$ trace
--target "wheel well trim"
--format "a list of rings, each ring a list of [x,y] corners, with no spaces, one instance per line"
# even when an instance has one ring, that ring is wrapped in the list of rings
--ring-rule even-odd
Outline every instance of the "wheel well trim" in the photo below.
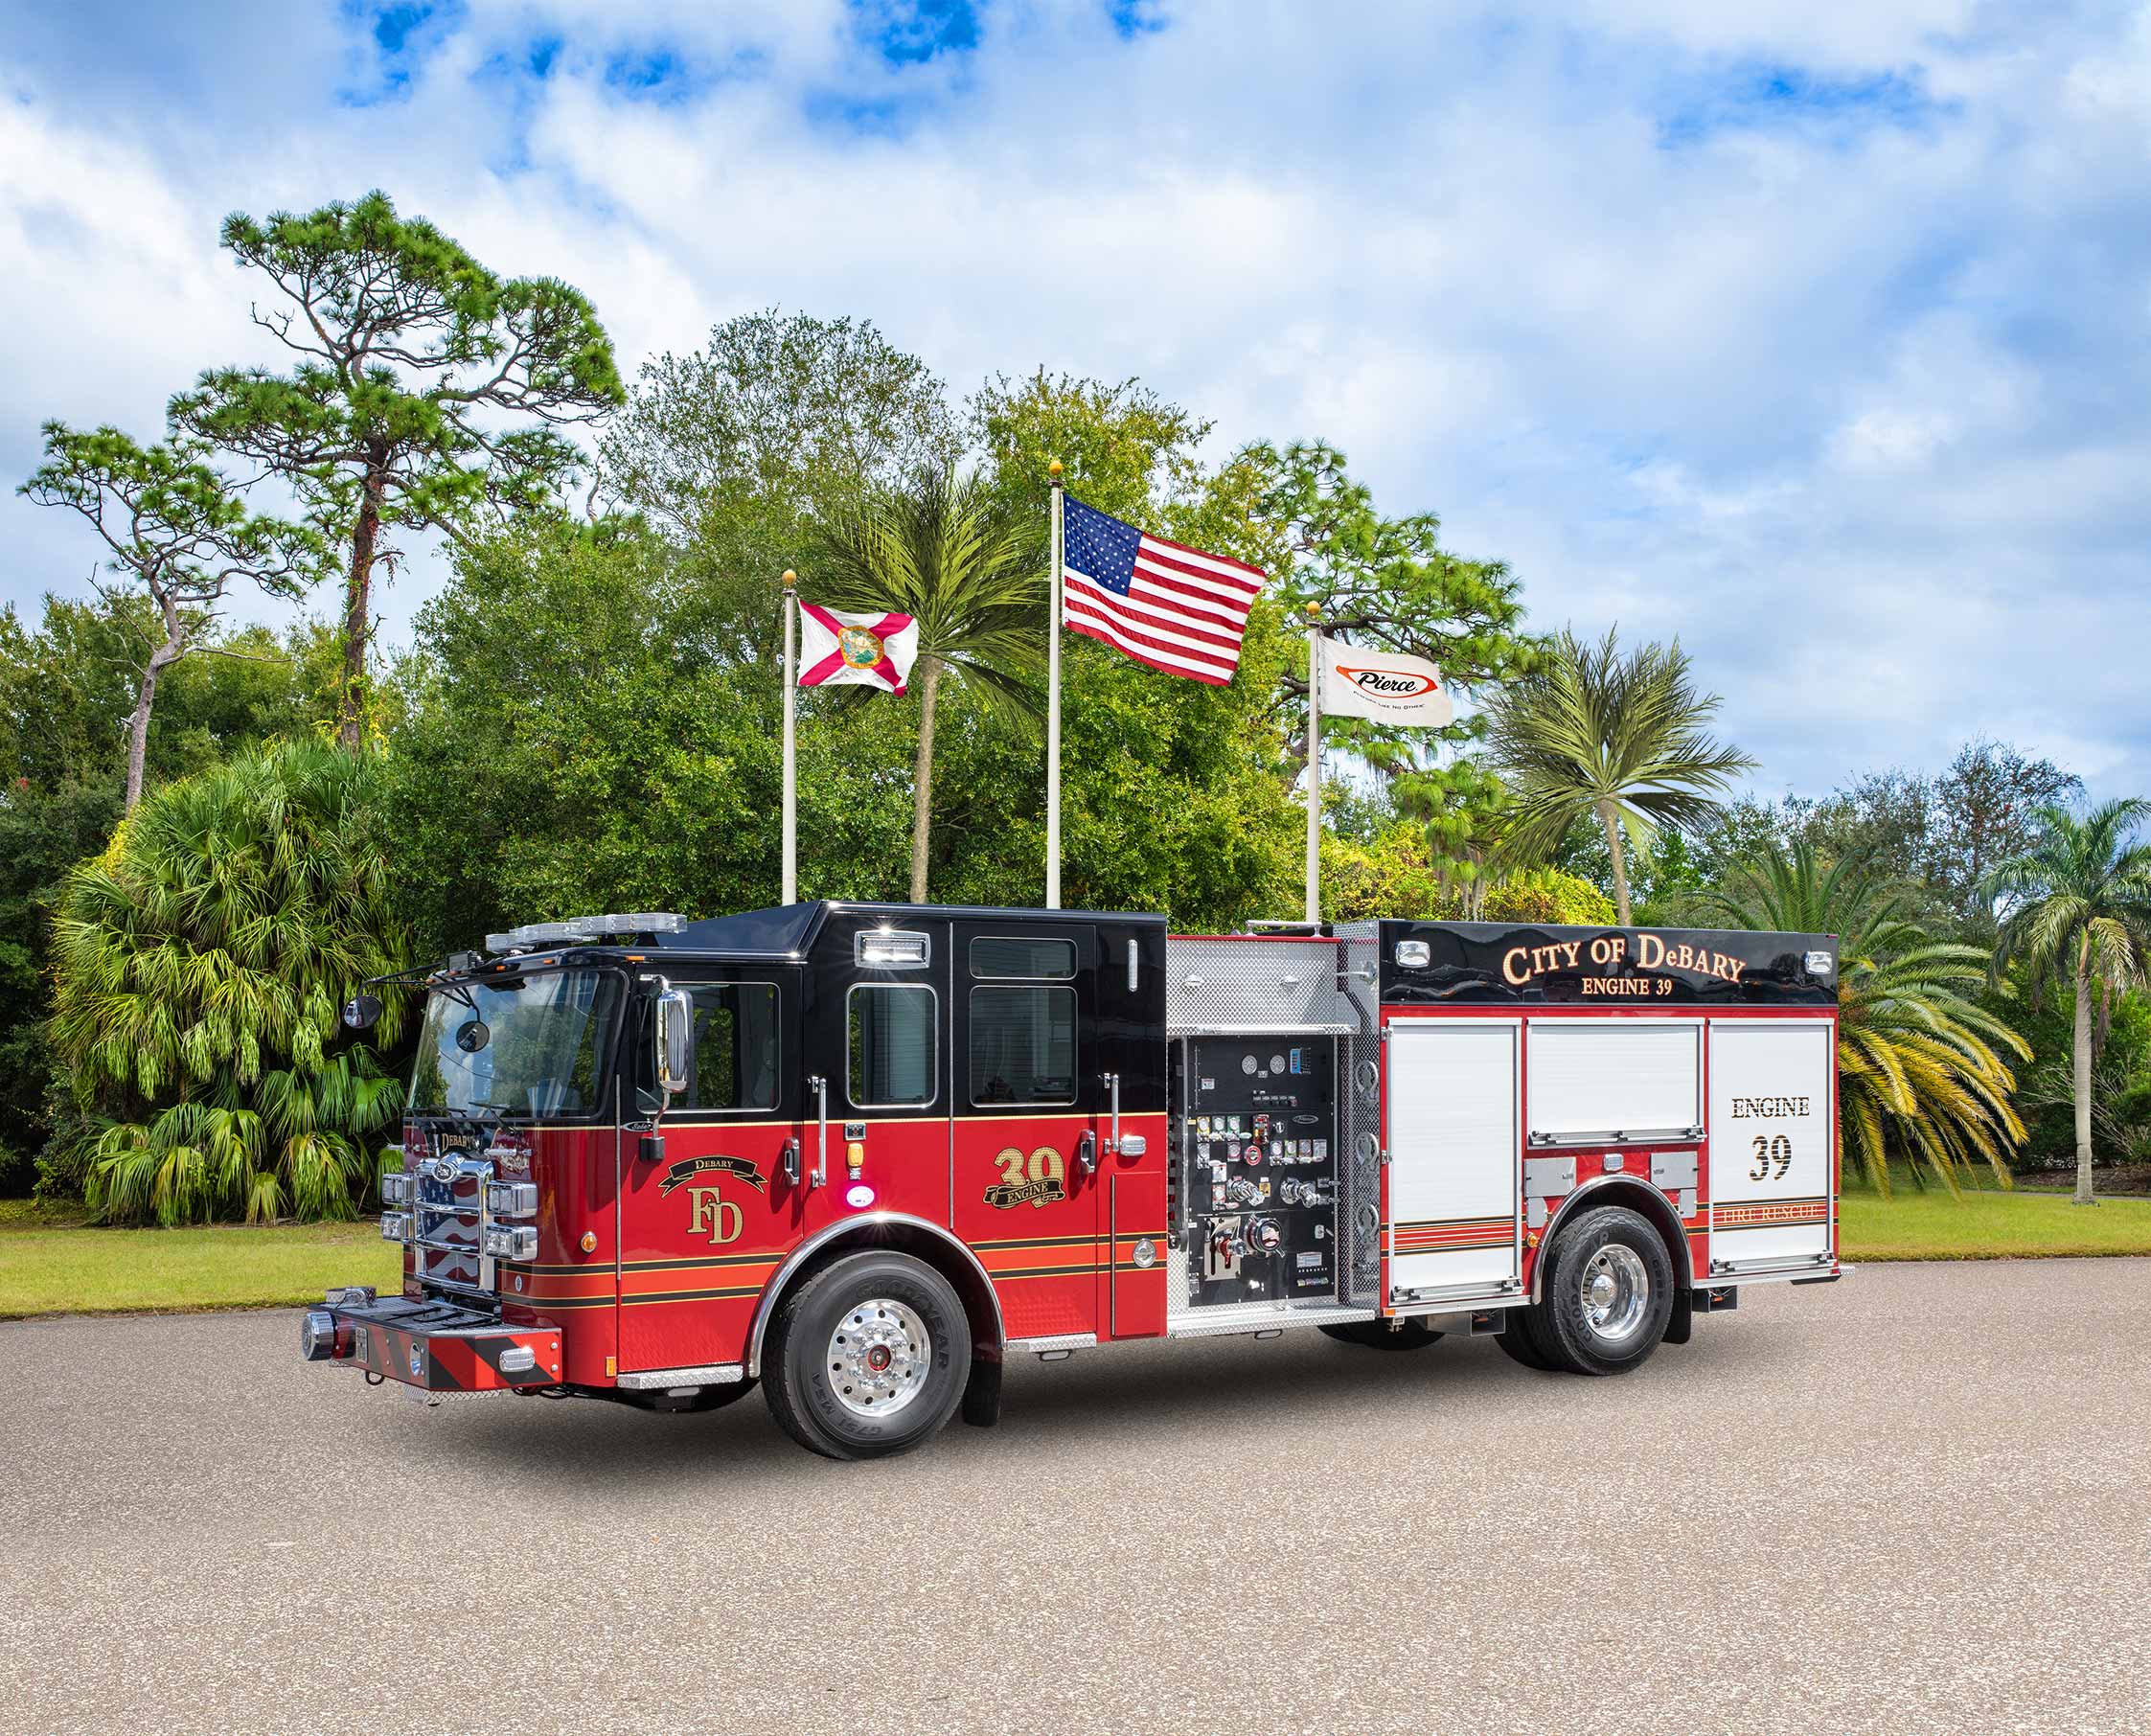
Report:
[[[975,1275],[991,1307],[995,1327],[995,1349],[1000,1349],[1006,1342],[1005,1319],[991,1277],[973,1251],[945,1226],[910,1214],[883,1211],[850,1216],[824,1226],[795,1247],[764,1290],[753,1318],[745,1365],[748,1379],[760,1377],[762,1346],[776,1305],[788,1285],[815,1255],[846,1236],[860,1236],[863,1231],[900,1227],[923,1232],[959,1255]]]
[[[1534,1304],[1542,1300],[1543,1281],[1547,1263],[1545,1252],[1551,1245],[1557,1232],[1577,1202],[1611,1188],[1616,1190],[1615,1199],[1603,1201],[1612,1204],[1632,1195],[1640,1197],[1652,1204],[1647,1215],[1662,1237],[1680,1251],[1674,1261],[1677,1288],[1683,1290],[1694,1284],[1693,1264],[1685,1228],[1663,1195],[1636,1176],[1615,1173],[1590,1178],[1567,1197],[1553,1212],[1541,1237],[1539,1260],[1535,1261],[1528,1300]]]

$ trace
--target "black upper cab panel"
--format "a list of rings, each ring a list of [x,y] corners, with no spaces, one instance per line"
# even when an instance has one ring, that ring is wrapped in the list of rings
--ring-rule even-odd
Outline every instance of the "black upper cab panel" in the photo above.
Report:
[[[1833,935],[1725,930],[1384,921],[1380,925],[1380,999],[1394,1005],[1452,1004],[1709,1005],[1834,1006],[1838,997],[1838,939]]]

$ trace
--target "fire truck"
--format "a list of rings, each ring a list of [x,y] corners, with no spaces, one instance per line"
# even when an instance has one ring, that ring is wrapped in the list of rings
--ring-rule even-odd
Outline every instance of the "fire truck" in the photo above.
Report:
[[[701,921],[641,912],[519,927],[430,971],[398,1169],[382,1176],[382,1234],[402,1248],[400,1294],[344,1288],[304,1314],[301,1352],[424,1398],[499,1390],[703,1412],[761,1388],[780,1428],[814,1452],[854,1460],[918,1447],[953,1417],[993,1425],[1009,1358],[1055,1359],[1122,1341],[1317,1329],[1349,1347],[1420,1349],[1450,1334],[1491,1335],[1524,1368],[1597,1376],[1629,1372],[1754,1284],[1837,1280],[1836,938],[1824,935],[1383,921],[1177,935],[1158,915],[813,902]],[[359,1029],[381,1012],[371,993],[344,1009]]]

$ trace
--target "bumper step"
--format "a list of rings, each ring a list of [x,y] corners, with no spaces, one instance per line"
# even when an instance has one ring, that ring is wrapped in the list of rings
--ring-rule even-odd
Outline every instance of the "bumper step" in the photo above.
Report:
[[[490,1313],[444,1302],[397,1297],[374,1298],[346,1291],[306,1314],[301,1354],[310,1359],[348,1363],[368,1374],[429,1392],[471,1392],[554,1384],[562,1379],[561,1336],[558,1326],[508,1327]]]

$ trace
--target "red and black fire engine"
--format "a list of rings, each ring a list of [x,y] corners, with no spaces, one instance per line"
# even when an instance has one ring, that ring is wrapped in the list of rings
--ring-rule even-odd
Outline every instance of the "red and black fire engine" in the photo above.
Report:
[[[383,1234],[403,1248],[401,1294],[344,1289],[304,1316],[303,1350],[423,1395],[504,1389],[697,1412],[729,1404],[759,1383],[779,1425],[814,1451],[856,1459],[915,1447],[954,1416],[995,1422],[1004,1361],[1136,1339],[1317,1329],[1356,1346],[1416,1348],[1450,1333],[1491,1334],[1526,1367],[1597,1375],[1628,1371],[1753,1283],[1836,1279],[1836,944],[1833,936],[1391,921],[1171,936],[1161,916],[814,902],[705,921],[641,913],[520,927],[430,973],[398,1172],[383,1176]],[[370,994],[345,1009],[355,1026],[379,1014]]]

